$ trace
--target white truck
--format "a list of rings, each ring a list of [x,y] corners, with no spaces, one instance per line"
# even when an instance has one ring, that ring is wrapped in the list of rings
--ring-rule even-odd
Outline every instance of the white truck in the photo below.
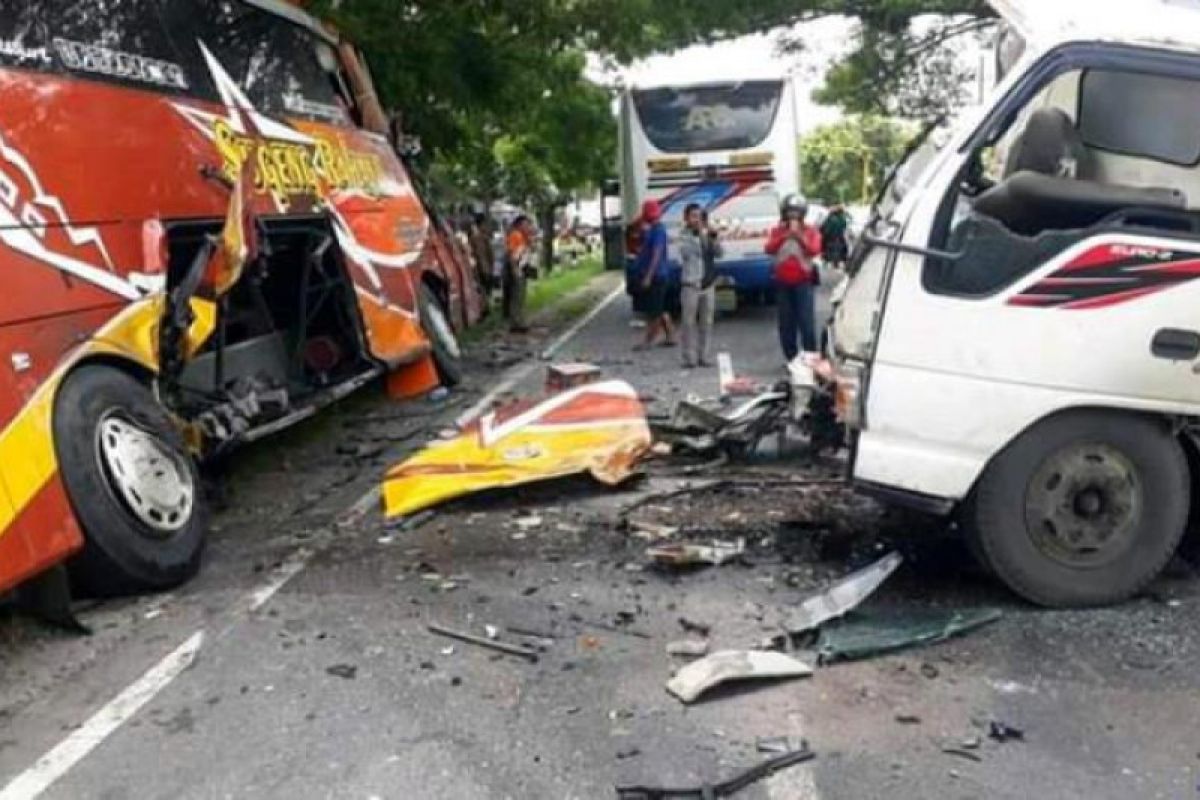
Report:
[[[895,172],[873,215],[837,301],[827,346],[839,417],[848,430],[851,477],[861,490],[956,518],[982,564],[1026,599],[1053,607],[1114,603],[1144,588],[1172,558],[1192,518],[1193,485],[1200,476],[1200,42],[1200,4],[1190,0],[990,0],[1009,26],[1002,75],[990,101],[955,126],[934,129]]]

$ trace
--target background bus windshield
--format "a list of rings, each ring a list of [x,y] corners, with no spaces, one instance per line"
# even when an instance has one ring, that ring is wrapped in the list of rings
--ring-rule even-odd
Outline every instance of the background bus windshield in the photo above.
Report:
[[[759,146],[772,130],[782,97],[783,81],[747,81],[733,84],[721,84],[687,87],[668,87],[633,91],[633,101],[643,129],[650,142],[661,151],[674,153],[744,149]]]

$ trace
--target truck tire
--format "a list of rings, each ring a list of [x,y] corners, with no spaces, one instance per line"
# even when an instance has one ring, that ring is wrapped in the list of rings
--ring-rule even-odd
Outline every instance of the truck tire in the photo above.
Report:
[[[1095,410],[1070,412],[1038,423],[1003,450],[986,469],[967,508],[967,537],[975,537],[984,564],[1017,593],[1037,604],[1055,607],[1079,607],[1111,604],[1130,597],[1160,573],[1175,552],[1186,527],[1190,503],[1189,471],[1182,448],[1164,424],[1146,417]]]
[[[56,397],[53,429],[59,469],[73,509],[85,536],[85,547],[68,565],[75,588],[88,595],[109,597],[171,588],[194,576],[199,567],[204,543],[207,515],[198,472],[174,423],[146,386],[128,374],[111,367],[85,365],[66,377]]]
[[[422,327],[432,346],[432,353],[439,378],[443,386],[450,387],[456,386],[461,382],[463,373],[462,362],[462,350],[457,337],[444,308],[431,287],[423,283],[419,288],[418,304],[419,316]]]

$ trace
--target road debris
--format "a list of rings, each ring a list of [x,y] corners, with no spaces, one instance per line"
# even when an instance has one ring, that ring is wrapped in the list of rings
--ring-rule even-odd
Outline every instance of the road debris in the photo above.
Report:
[[[680,668],[666,685],[668,691],[685,703],[691,703],[709,689],[726,682],[759,679],[803,677],[810,676],[813,671],[810,666],[790,656],[779,653],[759,651],[720,651]]]
[[[760,737],[756,739],[756,750],[761,753],[774,754],[784,754],[800,750],[805,747],[804,741],[787,736],[774,736],[772,737]]]
[[[506,654],[526,659],[531,662],[537,662],[539,657],[537,651],[523,646],[495,640],[448,628],[432,623],[427,625],[427,629],[432,633]]]
[[[714,540],[708,544],[686,543],[672,543],[653,546],[647,549],[646,557],[657,564],[674,567],[701,565],[721,566],[742,556],[745,551],[745,540],[741,538],[735,541]]]
[[[993,720],[989,724],[988,735],[990,739],[1002,743],[1013,741],[1024,741],[1025,737],[1024,730],[1001,721]]]
[[[701,800],[730,797],[751,785],[781,770],[812,760],[816,756],[805,742],[800,749],[768,759],[729,779],[718,783],[706,784],[692,788],[664,788],[644,786],[616,786],[618,800],[673,800],[677,798]]]
[[[680,617],[677,622],[685,632],[690,634],[693,633],[705,638],[709,636],[712,627],[710,624],[685,617]]]
[[[900,554],[892,552],[872,564],[845,577],[824,591],[803,601],[795,611],[789,613],[782,625],[785,637],[792,638],[811,631],[830,621],[840,618],[858,606],[877,590],[888,577],[899,567],[903,560]],[[777,645],[779,636],[763,642],[762,647],[771,647]]]
[[[708,640],[686,639],[669,642],[666,646],[666,651],[668,655],[676,656],[695,657],[703,656],[707,654],[709,649],[709,644]]]
[[[849,618],[821,627],[817,645],[819,663],[824,664],[862,659],[910,648],[934,644],[977,629],[998,620],[1003,614],[997,609],[985,608],[963,611],[919,610],[897,613]]]
[[[488,489],[504,488],[586,472],[603,484],[616,485],[629,478],[652,442],[645,411],[633,387],[621,380],[584,385],[536,403],[518,402],[485,414],[452,439],[434,441],[404,462],[389,471],[382,486],[386,517],[404,516],[457,497]]]
[[[547,367],[545,387],[548,393],[554,393],[564,391],[584,385],[598,382],[602,375],[600,368],[594,364],[582,362],[554,364]]]
[[[429,509],[407,516],[401,517],[393,522],[389,527],[393,530],[406,532],[418,529],[436,517],[437,513],[435,510]]]
[[[626,528],[633,537],[650,542],[671,538],[679,533],[679,527],[644,520],[626,519]]]
[[[975,762],[982,762],[983,758],[977,753],[965,748],[954,746],[942,747],[942,753]]]

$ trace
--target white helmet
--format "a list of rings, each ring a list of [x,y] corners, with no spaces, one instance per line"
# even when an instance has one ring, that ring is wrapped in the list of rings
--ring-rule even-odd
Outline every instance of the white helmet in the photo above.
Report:
[[[791,211],[797,211],[803,219],[807,214],[809,205],[807,199],[801,194],[793,193],[785,196],[781,204],[781,216],[785,216]]]

